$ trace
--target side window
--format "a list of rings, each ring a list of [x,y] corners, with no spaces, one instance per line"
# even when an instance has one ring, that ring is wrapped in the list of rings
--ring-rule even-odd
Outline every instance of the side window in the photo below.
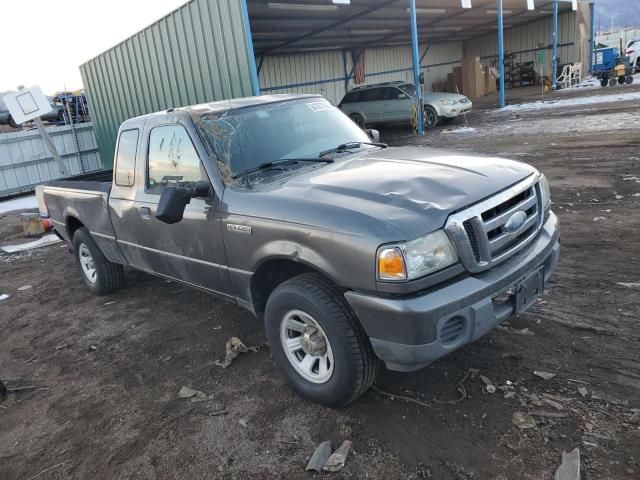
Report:
[[[382,95],[384,100],[397,100],[399,95],[400,95],[404,92],[402,92],[396,88],[389,87],[382,89],[383,91],[383,95]]]
[[[164,186],[192,187],[199,181],[208,181],[208,178],[186,129],[180,125],[168,125],[153,128],[150,133],[148,154],[147,177],[147,190],[153,193],[160,193]]]
[[[347,94],[344,98],[342,102],[343,104],[350,103],[355,103],[359,101],[360,93],[360,92],[355,91],[357,92],[352,92]]]
[[[130,130],[121,131],[118,143],[116,159],[116,168],[115,183],[119,186],[130,187],[134,185],[135,179],[135,169],[136,155],[139,131],[137,128]]]
[[[361,97],[360,101],[366,102],[371,101],[375,101],[382,100],[382,90],[384,89],[378,88],[373,88],[375,89],[371,89],[363,91]]]

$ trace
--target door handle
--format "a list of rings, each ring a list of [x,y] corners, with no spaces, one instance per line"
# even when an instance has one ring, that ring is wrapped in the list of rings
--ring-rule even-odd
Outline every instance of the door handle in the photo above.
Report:
[[[151,217],[151,209],[148,207],[141,207],[139,208],[140,216],[144,219],[150,219]]]

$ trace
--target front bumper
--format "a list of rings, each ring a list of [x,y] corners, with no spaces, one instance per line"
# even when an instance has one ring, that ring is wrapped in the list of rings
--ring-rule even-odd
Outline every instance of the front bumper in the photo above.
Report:
[[[446,105],[448,106],[440,106],[439,116],[447,118],[454,118],[464,113],[471,111],[472,107],[472,102],[468,102],[463,104],[461,103],[452,106]]]
[[[345,293],[345,297],[362,324],[378,357],[385,362],[388,369],[399,371],[412,371],[426,366],[445,355],[481,337],[513,315],[515,311],[514,302],[510,300],[500,303],[494,300],[540,267],[544,267],[545,286],[557,266],[559,258],[559,233],[556,216],[551,212],[542,229],[531,245],[501,264],[487,271],[460,279],[447,282],[440,288],[436,287],[423,293],[400,298],[379,296],[351,291]]]

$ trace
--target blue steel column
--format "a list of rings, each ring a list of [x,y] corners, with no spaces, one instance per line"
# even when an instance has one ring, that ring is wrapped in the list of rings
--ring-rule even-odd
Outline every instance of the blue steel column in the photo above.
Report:
[[[591,14],[590,23],[591,23],[590,28],[590,35],[589,46],[590,50],[589,55],[589,73],[593,74],[594,61],[595,41],[595,0],[590,4],[590,16]]]
[[[555,90],[557,86],[557,60],[558,38],[558,0],[553,0],[553,33],[552,56],[552,88]]]
[[[501,108],[505,107],[505,76],[504,53],[504,39],[503,16],[503,0],[498,0],[498,51],[499,73],[500,78],[499,81],[500,88],[499,89],[499,107]]]
[[[241,0],[240,2],[244,21],[245,41],[246,42],[249,60],[251,84],[253,95],[258,96],[261,94],[257,68],[255,56],[248,12],[247,0]]]
[[[424,135],[423,114],[421,103],[420,72],[419,48],[418,41],[417,25],[416,6],[415,0],[410,0],[410,8],[412,44],[413,68],[414,78],[414,82],[416,93],[416,98],[418,101],[418,135]]]

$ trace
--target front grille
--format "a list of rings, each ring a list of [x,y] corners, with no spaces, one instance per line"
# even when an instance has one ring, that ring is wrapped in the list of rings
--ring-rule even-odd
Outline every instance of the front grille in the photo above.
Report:
[[[471,247],[475,258],[478,262],[480,259],[479,247],[471,221],[467,220],[463,224]]]
[[[472,272],[482,271],[508,258],[522,248],[532,240],[542,226],[542,211],[538,189],[537,178],[533,176],[528,179],[468,209],[450,216],[446,224],[445,229],[454,242],[461,260],[465,267]]]

